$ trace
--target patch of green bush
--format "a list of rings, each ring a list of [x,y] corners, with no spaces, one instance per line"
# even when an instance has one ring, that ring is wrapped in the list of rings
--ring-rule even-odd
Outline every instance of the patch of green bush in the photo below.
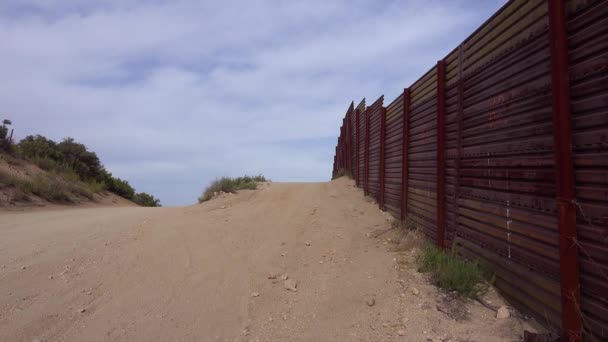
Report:
[[[250,176],[244,175],[246,176],[234,178],[228,177],[224,177],[217,179],[210,184],[199,198],[198,201],[200,203],[207,201],[213,198],[215,194],[220,192],[233,193],[239,190],[245,189],[256,190],[258,182],[265,182],[268,180],[262,175],[254,176]]]
[[[107,190],[106,184],[103,182],[91,181],[87,183],[88,188],[91,192],[96,194],[99,193],[103,192]]]
[[[66,138],[59,143],[40,135],[30,135],[20,141],[17,146],[20,156],[34,163],[42,169],[59,175],[66,180],[85,182],[88,187],[79,187],[79,192],[89,195],[107,190],[127,199],[134,200],[136,193],[135,189],[125,180],[115,177],[105,169],[95,152],[89,151],[85,145],[77,142],[72,138]],[[160,200],[152,198],[152,200],[145,196],[137,198],[148,207]]]
[[[450,253],[444,251],[430,244],[424,247],[418,258],[419,271],[424,272],[430,272],[434,280],[437,282],[438,286],[447,290],[456,292],[460,295],[467,298],[477,298],[487,291],[488,287],[481,269],[476,263],[467,262]]]
[[[130,185],[128,181],[121,179],[117,177],[112,177],[110,173],[108,177],[105,181],[108,190],[122,197],[127,199],[132,200],[135,194],[135,189]]]
[[[8,152],[12,152],[12,143],[11,138],[9,134],[9,126],[13,123],[9,120],[5,118],[2,122],[2,125],[0,125],[0,149],[5,151]]]
[[[31,195],[35,195],[50,202],[69,203],[75,202],[77,196],[93,199],[93,194],[86,186],[81,183],[75,183],[64,179],[57,175],[37,175],[29,179],[16,177],[4,171],[0,170],[0,187],[15,187],[18,199],[27,199]]]
[[[137,193],[133,198],[133,202],[134,202],[139,205],[145,207],[160,207],[162,206],[159,199],[153,198],[155,197],[151,195],[144,192],[140,192],[142,193]]]

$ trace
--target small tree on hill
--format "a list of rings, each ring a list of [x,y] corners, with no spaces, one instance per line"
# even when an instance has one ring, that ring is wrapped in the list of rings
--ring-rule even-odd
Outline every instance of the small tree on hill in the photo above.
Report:
[[[9,136],[9,127],[12,123],[9,119],[4,119],[2,123],[2,126],[0,126],[0,148],[5,151],[9,151],[11,144],[11,136]]]

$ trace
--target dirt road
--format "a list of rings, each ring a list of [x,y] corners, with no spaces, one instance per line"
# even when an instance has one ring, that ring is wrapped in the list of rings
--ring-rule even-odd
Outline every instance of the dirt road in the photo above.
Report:
[[[371,239],[369,235],[391,227],[386,217],[346,179],[329,183],[287,184],[266,184],[257,190],[225,195],[202,205],[176,208],[100,208],[10,213],[0,213],[0,341],[271,341],[282,340],[315,341],[409,341],[446,340],[517,341],[522,333],[522,322],[515,318],[497,320],[491,310],[469,302],[470,317],[464,322],[457,322],[435,309],[440,293],[421,275],[396,262],[385,235]],[[297,282],[297,291],[286,290],[282,274]],[[269,279],[271,272],[277,279]]]

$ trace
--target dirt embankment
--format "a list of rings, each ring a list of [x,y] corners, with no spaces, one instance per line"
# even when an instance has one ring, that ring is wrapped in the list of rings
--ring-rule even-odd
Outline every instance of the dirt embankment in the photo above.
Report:
[[[534,324],[513,310],[508,318],[497,319],[495,311],[476,302],[461,302],[441,293],[414,265],[415,251],[420,242],[391,227],[390,221],[345,178],[330,183],[266,184],[257,190],[224,195],[201,205],[177,208],[99,208],[21,213],[0,213],[0,341],[222,341],[517,341]],[[508,305],[492,290],[485,299],[495,306]]]
[[[13,210],[54,209],[69,207],[100,207],[137,206],[132,202],[107,191],[99,191],[76,179],[52,173],[41,169],[34,164],[22,159],[17,159],[0,152],[0,210]]]

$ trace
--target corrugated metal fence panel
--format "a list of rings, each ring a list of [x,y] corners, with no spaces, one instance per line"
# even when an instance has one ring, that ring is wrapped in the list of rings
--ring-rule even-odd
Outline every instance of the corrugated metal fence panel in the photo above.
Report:
[[[349,127],[349,141],[350,141],[348,154],[349,162],[349,170],[354,180],[356,177],[355,157],[356,135],[355,118],[354,113],[355,115],[354,108],[354,103],[351,103],[351,108],[348,113],[348,120],[347,120]]]
[[[527,40],[531,32],[535,32],[547,25],[547,7],[546,0],[515,0],[510,2],[499,11],[491,20],[487,22],[465,41],[463,45],[467,51],[463,67],[463,71],[465,75],[470,72],[478,69],[498,56],[503,54],[513,46],[517,45],[520,41]]]
[[[354,108],[353,104],[351,103],[348,108],[344,116],[343,123],[343,129],[341,133],[343,136],[343,149],[342,154],[343,158],[342,165],[343,168],[348,171],[349,157],[349,146],[351,142],[349,119],[350,113]]]
[[[585,329],[588,334],[600,340],[608,340],[608,170],[608,1],[570,1],[568,21],[570,80],[571,87],[572,133],[576,188],[577,212],[577,226],[580,245],[581,289],[581,304]]]
[[[555,134],[553,106],[552,64],[548,24],[548,0],[511,0],[444,59],[446,72],[445,143],[445,193],[447,237],[454,250],[463,256],[475,259],[495,272],[495,284],[516,305],[527,308],[541,317],[542,321],[558,326],[562,324],[561,309],[559,238],[556,196]],[[572,142],[577,212],[577,229],[580,259],[581,312],[586,340],[608,340],[608,0],[569,0],[567,18],[572,124]],[[407,174],[407,217],[418,225],[432,241],[436,241],[437,195],[437,71],[434,67],[411,86],[409,112],[403,117],[403,94],[386,108],[385,163],[385,206],[396,218],[401,215],[402,175]],[[364,162],[370,156],[370,189],[375,196],[378,192],[377,152],[379,148],[377,115],[372,111],[370,155],[365,157],[365,101],[359,105],[358,168],[360,186],[365,187]],[[408,170],[402,170],[403,142],[407,138]],[[408,135],[403,137],[403,124],[409,125]]]
[[[400,218],[401,212],[402,164],[402,156],[403,146],[402,142],[403,136],[403,95],[401,95],[396,99],[387,107],[386,114],[385,169],[385,204],[386,210],[394,216]]]
[[[445,173],[446,221],[446,230],[447,246],[451,245],[456,228],[457,218],[456,196],[458,177],[457,165],[458,157],[459,99],[458,95],[459,65],[459,50],[457,49],[446,57],[446,85],[445,138]]]
[[[365,111],[366,107],[364,98],[356,108],[356,112],[358,112],[358,163],[358,169],[357,173],[359,182],[359,186],[363,188],[365,183],[365,150],[366,128]]]
[[[471,245],[485,249],[483,254],[489,264],[497,264],[493,260],[504,259],[496,274],[496,285],[518,304],[525,306],[556,325],[560,323],[559,263],[553,137],[553,120],[551,96],[551,68],[546,0],[534,1],[513,1],[484,28],[477,33],[481,38],[473,37],[464,44],[465,73],[463,77],[463,134],[460,179],[457,235],[468,241],[467,250],[471,256],[478,254]],[[525,282],[520,281],[521,269],[533,271],[537,277]]]
[[[410,112],[408,116],[409,121],[408,152],[409,163],[408,196],[408,219],[417,223],[431,240],[436,241],[436,178],[437,172],[436,168],[437,162],[437,67],[433,68],[411,86],[411,99]]]
[[[381,146],[380,142],[381,132],[381,120],[383,100],[383,96],[382,96],[377,100],[367,109],[370,116],[370,120],[369,161],[369,191],[372,196],[377,199],[379,198],[379,188],[380,154]]]

